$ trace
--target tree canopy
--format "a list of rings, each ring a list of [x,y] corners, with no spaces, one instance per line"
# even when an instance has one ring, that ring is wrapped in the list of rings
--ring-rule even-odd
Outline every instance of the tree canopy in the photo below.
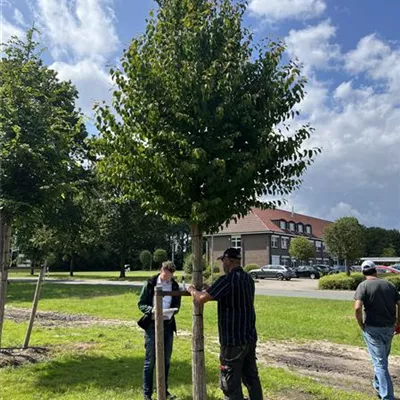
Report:
[[[309,259],[315,257],[315,250],[314,246],[307,238],[303,237],[297,237],[292,239],[291,240],[289,250],[290,256],[295,258],[299,261],[308,262]]]
[[[75,101],[78,95],[76,88],[69,82],[59,80],[56,72],[43,64],[38,44],[33,38],[34,30],[29,30],[25,41],[13,38],[3,46],[3,56],[0,63],[1,82],[0,87],[0,161],[1,165],[0,174],[1,187],[0,200],[3,215],[17,216],[42,206],[62,194],[63,189],[62,185],[68,183],[74,173],[81,169],[86,146],[85,141],[87,134],[80,112],[75,108]]]
[[[161,1],[157,13],[149,18],[145,34],[134,39],[123,55],[120,68],[110,71],[116,84],[112,104],[97,107],[97,122],[101,134],[100,147],[102,155],[99,167],[107,180],[122,187],[126,196],[137,199],[149,210],[174,219],[179,218],[200,226],[204,230],[215,229],[235,215],[245,215],[251,206],[266,206],[259,198],[264,195],[286,195],[300,184],[302,175],[318,150],[303,149],[304,141],[310,136],[311,128],[306,125],[293,132],[285,129],[287,121],[296,114],[295,106],[304,96],[305,78],[301,76],[299,66],[294,62],[282,63],[284,44],[279,42],[253,45],[251,32],[241,26],[245,3],[225,0],[202,1],[196,0],[172,0],[167,2]]]
[[[344,217],[336,220],[334,223],[327,226],[324,231],[324,241],[326,245],[328,253],[333,257],[337,257],[349,261],[354,261],[359,259],[363,255],[364,245],[365,243],[363,235],[363,230],[356,217]]]

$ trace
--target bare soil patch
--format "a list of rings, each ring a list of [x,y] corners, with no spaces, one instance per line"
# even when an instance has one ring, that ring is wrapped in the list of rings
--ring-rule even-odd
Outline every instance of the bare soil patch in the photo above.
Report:
[[[110,319],[103,319],[81,314],[69,314],[41,311],[36,314],[35,323],[41,326],[49,329],[53,329],[57,327],[87,327],[96,325],[109,326],[118,326],[137,327],[136,321],[125,321]],[[27,349],[11,348],[0,350],[0,369],[6,367],[17,367],[29,363],[35,363],[44,361],[51,357],[50,353],[54,351],[57,352],[57,349],[39,348],[33,348],[31,347]],[[14,308],[6,307],[5,315],[6,319],[11,320],[17,323],[23,323],[28,321],[30,316],[30,310],[26,309]],[[67,346],[76,351],[84,351],[94,346],[94,343],[75,343]]]
[[[45,327],[55,327],[59,326],[68,327],[83,327],[95,325],[118,326],[137,327],[136,321],[125,321],[110,319],[102,319],[82,314],[68,314],[55,312],[39,311],[36,315],[35,322]],[[27,309],[6,307],[5,318],[18,323],[20,323],[28,321],[30,316],[30,310]]]
[[[43,361],[48,358],[49,349],[35,347],[37,348],[17,349],[19,348],[8,349],[4,349],[0,350],[0,368],[7,367],[17,367],[27,363],[35,363]]]
[[[354,390],[367,393],[371,395],[373,391],[371,387],[371,380],[373,375],[373,371],[368,352],[364,349],[353,346],[339,344],[340,345],[325,341],[311,341],[302,343],[301,342],[274,342],[260,343],[258,346],[258,356],[260,361],[266,365],[273,366],[283,367],[306,376],[311,377],[324,384],[344,390],[349,391]],[[391,356],[390,361],[390,370],[395,388],[400,386],[400,356]]]

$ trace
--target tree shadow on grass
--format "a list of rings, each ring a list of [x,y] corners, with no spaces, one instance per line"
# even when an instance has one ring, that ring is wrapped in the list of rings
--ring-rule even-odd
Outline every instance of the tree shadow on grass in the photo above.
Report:
[[[112,286],[90,285],[72,285],[47,283],[43,285],[40,296],[41,300],[48,299],[67,299],[72,297],[82,299],[87,299],[96,297],[115,296],[127,293],[134,294],[139,294],[141,288],[135,288],[123,286]],[[32,302],[36,285],[32,283],[28,283],[12,282],[9,286],[7,296],[7,302],[19,303],[20,302]]]
[[[136,391],[140,393],[142,389],[142,381],[143,357],[136,356],[132,357],[126,357],[112,358],[101,356],[83,355],[61,360],[55,360],[41,365],[35,375],[37,376],[36,385],[39,390],[44,390],[48,392],[58,393],[70,392],[75,390],[80,391],[86,387],[92,387],[102,391],[115,390],[119,391],[130,390]],[[171,392],[177,391],[186,393],[178,397],[182,400],[188,400],[192,399],[192,386],[191,382],[192,378],[191,363],[188,361],[172,360],[169,381]],[[206,369],[206,381],[214,386],[218,386],[218,369]],[[214,400],[222,398],[211,395],[208,400]],[[156,387],[154,384],[154,389],[156,392]],[[156,374],[154,370],[154,379]]]

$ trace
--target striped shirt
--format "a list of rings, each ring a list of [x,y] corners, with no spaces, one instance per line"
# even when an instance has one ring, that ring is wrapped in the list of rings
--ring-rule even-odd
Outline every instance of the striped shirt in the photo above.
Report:
[[[256,320],[254,305],[254,300],[255,286],[252,277],[240,267],[232,269],[230,273],[219,278],[207,291],[213,299],[218,301],[218,324],[220,345],[235,346],[257,342],[257,336],[255,324]]]

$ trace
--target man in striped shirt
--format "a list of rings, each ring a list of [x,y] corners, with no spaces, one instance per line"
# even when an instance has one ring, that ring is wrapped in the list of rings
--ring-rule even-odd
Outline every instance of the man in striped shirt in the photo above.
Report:
[[[197,303],[203,304],[211,300],[218,300],[218,322],[220,346],[220,384],[226,400],[244,400],[241,382],[248,388],[250,400],[262,400],[263,396],[256,361],[256,350],[257,334],[255,325],[256,319],[254,307],[254,299],[255,287],[253,279],[240,267],[240,250],[229,247],[219,259],[222,261],[225,275],[220,277],[206,292],[197,291],[192,285],[187,289]]]

